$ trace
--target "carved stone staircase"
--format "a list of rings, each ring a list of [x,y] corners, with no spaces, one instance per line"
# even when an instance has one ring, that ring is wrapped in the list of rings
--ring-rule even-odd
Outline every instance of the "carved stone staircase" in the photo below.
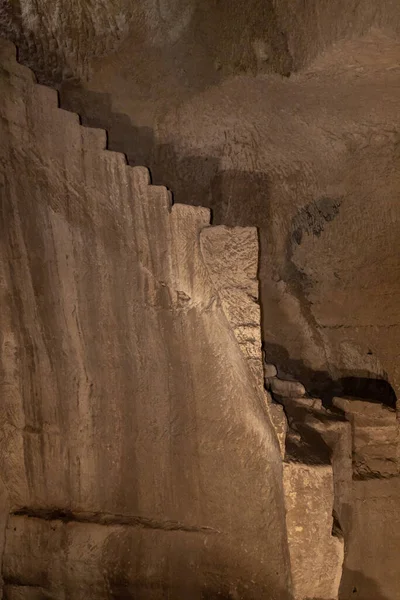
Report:
[[[9,447],[13,458],[1,456],[0,467],[7,484],[2,499],[3,515],[9,502],[12,516],[0,524],[7,529],[2,573],[10,600],[42,597],[45,578],[60,580],[64,560],[72,573],[74,567],[56,546],[68,535],[75,552],[81,552],[84,544],[93,544],[93,562],[98,549],[94,538],[105,535],[92,528],[85,539],[78,528],[64,532],[69,523],[99,524],[99,515],[114,532],[124,526],[192,531],[188,525],[180,522],[178,508],[171,504],[168,525],[126,513],[126,499],[116,506],[115,495],[125,496],[114,479],[97,489],[96,482],[102,479],[99,465],[104,464],[111,472],[130,448],[101,448],[97,457],[92,450],[94,435],[104,435],[104,440],[118,439],[125,425],[115,419],[118,398],[109,405],[95,405],[93,373],[96,361],[106,361],[117,352],[110,341],[118,322],[107,325],[102,311],[105,302],[116,311],[126,304],[127,330],[131,325],[129,313],[135,310],[128,296],[106,298],[90,272],[95,269],[98,280],[112,272],[123,244],[128,259],[114,271],[115,289],[124,289],[121,271],[134,292],[130,276],[129,256],[138,256],[140,277],[134,282],[147,300],[146,310],[158,306],[186,314],[195,308],[206,314],[215,309],[223,312],[228,326],[222,325],[218,334],[209,329],[210,337],[219,335],[229,346],[233,396],[238,381],[250,380],[263,408],[256,410],[257,418],[248,420],[243,410],[228,405],[233,426],[242,419],[252,433],[249,440],[263,456],[260,419],[271,420],[285,461],[283,477],[286,499],[288,535],[296,600],[317,597],[322,600],[332,600],[337,597],[343,557],[343,541],[333,528],[334,488],[338,515],[346,501],[340,499],[343,487],[338,478],[348,449],[333,450],[333,472],[330,448],[347,447],[347,423],[326,413],[318,403],[301,419],[304,400],[292,400],[288,413],[303,437],[291,433],[285,445],[286,421],[281,407],[264,390],[257,281],[258,242],[255,228],[211,227],[208,209],[171,203],[171,195],[165,187],[151,185],[147,168],[127,166],[124,154],[108,151],[105,131],[81,126],[77,115],[60,109],[56,91],[35,83],[33,72],[17,63],[15,46],[0,40],[0,65],[5,86],[9,77],[22,96],[11,94],[7,110],[24,143],[14,158],[24,178],[24,147],[30,149],[29,131],[34,132],[50,161],[37,154],[35,167],[40,185],[49,185],[45,175],[53,171],[61,174],[60,179],[52,178],[50,217],[41,210],[39,194],[20,183],[22,192],[38,204],[30,212],[30,219],[43,219],[43,226],[62,239],[63,255],[57,241],[49,249],[41,239],[43,254],[55,253],[60,291],[48,306],[37,289],[25,298],[27,310],[24,334],[31,357],[22,375],[28,378],[30,370],[36,369],[44,387],[32,392],[43,397],[43,406],[30,409],[14,375],[22,368],[17,359],[19,341],[14,337],[11,310],[5,308],[2,320],[4,335],[2,361],[6,366],[2,389],[8,392],[1,410],[0,443]],[[87,366],[82,358],[88,350],[82,335],[83,322],[92,320],[91,313],[78,315],[79,295],[84,292],[93,299],[93,311],[97,310],[98,327],[105,327],[92,342],[107,349]],[[73,333],[63,341],[63,347],[47,348],[41,331],[34,324],[38,319],[35,297],[44,311],[64,314],[66,329]],[[60,216],[59,197],[70,198],[68,220],[78,232],[94,219],[107,253],[94,240],[92,249],[72,236],[67,222]],[[77,404],[65,432],[62,428],[67,398],[62,396],[63,387],[70,388],[71,377],[77,389]],[[56,383],[50,363],[64,355],[74,360],[75,373],[61,373]],[[22,238],[10,240],[22,276],[27,276]],[[316,431],[323,453],[312,463],[303,444],[315,445]],[[147,235],[156,219],[162,231],[157,244],[149,245]],[[77,562],[78,577],[88,585],[75,598],[95,589]],[[260,484],[261,510],[270,502],[264,482]],[[90,193],[83,197],[78,186],[83,170]],[[37,557],[38,539],[46,539],[48,555]],[[105,427],[93,428],[93,423],[100,411],[105,411]],[[3,264],[0,281],[18,279]],[[41,457],[37,464],[26,465],[27,450]],[[44,577],[38,582],[30,562],[31,556]],[[133,392],[112,372],[115,382],[128,395]],[[156,433],[158,414],[150,418],[151,409],[145,414]],[[58,124],[58,140],[47,124],[51,113],[51,121]],[[133,222],[140,233],[136,240],[129,237]],[[60,391],[61,404],[54,409],[54,390]],[[202,418],[215,428],[211,409]],[[69,513],[53,510],[69,503]],[[127,349],[139,341],[128,336]],[[52,549],[49,528],[56,532]],[[140,459],[146,464],[150,446]],[[277,448],[277,440],[270,438],[271,448]],[[154,348],[155,355],[163,349],[162,343]],[[54,483],[49,490],[45,484],[49,479]],[[248,465],[254,459],[250,447]],[[27,111],[21,96],[30,104]],[[115,243],[115,231],[122,241]],[[59,467],[64,464],[68,477]],[[161,327],[160,336],[168,335]],[[75,273],[69,268],[73,260]],[[99,386],[108,384],[106,377]],[[193,343],[204,343],[194,337]]]

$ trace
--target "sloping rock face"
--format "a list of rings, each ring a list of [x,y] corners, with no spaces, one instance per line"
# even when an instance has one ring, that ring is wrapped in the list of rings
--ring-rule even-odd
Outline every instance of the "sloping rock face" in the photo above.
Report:
[[[0,47],[0,269],[1,392],[0,419],[0,474],[3,481],[0,527],[2,534],[4,594],[9,599],[53,598],[96,599],[227,598],[283,600],[289,598],[290,584],[280,450],[260,386],[235,335],[200,249],[200,232],[209,226],[209,210],[171,204],[167,189],[151,185],[146,169],[126,167],[124,156],[105,150],[105,132],[81,127],[76,115],[58,109],[56,92],[35,84],[31,72],[15,63],[15,49],[3,43]],[[249,238],[253,258],[246,263],[253,278],[258,248],[251,233],[238,233],[237,248]]]

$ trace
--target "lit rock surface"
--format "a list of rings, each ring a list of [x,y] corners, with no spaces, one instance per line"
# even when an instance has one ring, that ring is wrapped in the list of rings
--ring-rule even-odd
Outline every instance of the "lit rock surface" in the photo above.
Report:
[[[342,537],[332,534],[333,524],[332,512],[333,508],[333,478],[331,466],[322,464],[316,465],[310,465],[288,460],[284,466],[284,475],[287,515],[288,533],[295,600],[304,600],[309,598],[321,600],[332,600],[337,598],[342,574],[342,567],[344,555],[344,545]]]
[[[264,384],[261,347],[260,310],[258,302],[258,281],[257,277],[258,261],[258,243],[257,232],[255,228],[239,228],[213,227],[202,230],[201,235],[201,244],[203,256],[208,268],[215,288],[218,292],[221,299],[223,309],[232,327],[239,344],[249,363],[250,367],[259,386],[263,388]]]
[[[121,154],[105,151],[105,132],[81,127],[76,115],[58,109],[56,92],[32,83],[31,73],[15,64],[12,46],[0,45],[0,75],[1,311],[0,318],[1,344],[0,471],[7,492],[0,523],[8,520],[2,568],[7,598],[114,598],[126,593],[137,599],[221,597],[287,599],[290,586],[281,459],[277,440],[261,393],[224,311],[201,252],[200,233],[210,223],[207,209],[171,204],[167,189],[150,185],[147,169],[127,167]]]

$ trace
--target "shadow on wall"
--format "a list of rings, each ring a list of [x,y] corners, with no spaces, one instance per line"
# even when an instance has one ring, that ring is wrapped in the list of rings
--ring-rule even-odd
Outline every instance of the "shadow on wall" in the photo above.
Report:
[[[269,193],[270,182],[267,174],[253,171],[221,171],[219,157],[211,156],[193,156],[180,154],[172,144],[157,144],[153,128],[133,125],[129,115],[113,112],[111,94],[91,92],[75,85],[66,83],[60,91],[60,108],[78,113],[84,126],[106,129],[108,137],[108,146],[110,150],[125,153],[130,165],[146,166],[150,169],[153,183],[157,185],[165,185],[172,191],[176,202],[209,207],[213,209],[214,224],[253,226],[260,226],[260,217],[265,223],[269,221],[267,197]]]
[[[296,373],[296,377],[301,381],[311,396],[320,398],[325,406],[330,407],[334,396],[348,396],[381,403],[391,408],[396,408],[397,398],[392,386],[384,379],[378,379],[375,374],[364,371],[342,371],[342,377],[334,380],[327,371],[315,371],[307,367],[301,360],[291,359],[286,349],[280,345],[264,342],[264,349],[267,362],[272,362],[278,366],[278,376],[287,377],[287,373]],[[285,372],[280,371],[279,365],[285,365]]]
[[[377,583],[372,579],[366,576],[361,572],[345,569],[343,575],[339,595],[339,600],[394,600],[382,594]]]
[[[153,130],[149,127],[140,127],[133,124],[129,116],[125,114],[113,112],[111,95],[107,93],[90,92],[73,83],[65,83],[60,92],[60,108],[80,114],[82,126],[105,129],[107,133],[107,149],[125,154],[130,165],[148,165],[148,161],[155,143]]]
[[[134,125],[128,115],[114,112],[112,108],[112,99],[110,94],[87,91],[72,83],[65,83],[60,91],[60,105],[63,109],[78,113],[84,126],[105,129],[107,133],[107,146],[109,150],[120,152],[126,155],[128,162],[131,166],[145,166],[150,169],[153,183],[157,185],[164,185],[173,191],[176,201],[193,205],[210,206],[210,183],[219,171],[219,159],[208,156],[201,157],[179,156],[171,144],[157,144],[153,128]]]

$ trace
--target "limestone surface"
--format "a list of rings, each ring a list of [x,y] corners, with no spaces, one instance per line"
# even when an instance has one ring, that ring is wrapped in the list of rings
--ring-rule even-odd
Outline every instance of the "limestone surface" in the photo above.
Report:
[[[15,47],[2,43],[0,47],[0,283],[1,379],[0,436],[1,512],[0,525],[5,597],[12,598],[95,599],[123,597],[142,599],[222,597],[288,599],[290,587],[281,455],[262,392],[239,345],[199,247],[201,231],[209,226],[209,210],[174,203],[165,187],[150,185],[147,169],[127,167],[124,155],[105,150],[105,132],[81,127],[77,115],[59,109],[56,91],[34,84],[31,71],[15,63]],[[247,251],[251,270],[257,261],[257,245],[250,229]]]

